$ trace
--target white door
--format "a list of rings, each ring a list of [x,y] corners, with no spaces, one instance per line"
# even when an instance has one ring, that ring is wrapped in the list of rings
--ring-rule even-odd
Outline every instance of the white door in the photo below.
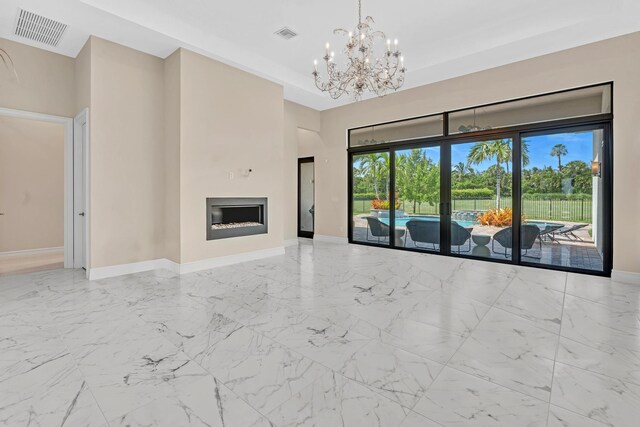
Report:
[[[88,126],[88,117],[87,110],[83,110],[74,120],[74,213],[74,241],[73,268],[87,268],[87,260],[86,251],[88,217],[87,206],[87,182]]]

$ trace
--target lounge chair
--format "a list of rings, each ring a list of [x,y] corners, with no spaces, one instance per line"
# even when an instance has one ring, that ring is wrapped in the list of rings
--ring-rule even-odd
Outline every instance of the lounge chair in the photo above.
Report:
[[[407,230],[415,246],[419,248],[430,249],[430,248],[419,245],[422,244],[432,245],[432,249],[438,249],[435,246],[440,244],[440,221],[432,221],[411,219],[406,224]]]
[[[368,216],[364,218],[366,219],[368,224],[367,231],[367,241],[376,241],[379,243],[383,240],[389,238],[389,226],[380,221],[377,217]],[[370,235],[376,239],[370,239],[369,237]]]
[[[407,230],[416,247],[420,248],[431,249],[424,246],[420,246],[420,244],[430,244],[435,251],[437,249],[436,245],[440,245],[440,221],[409,220],[406,225]],[[457,253],[468,252],[471,250],[471,234],[469,230],[452,221],[451,226],[451,246],[457,246]],[[461,248],[468,240],[468,250],[462,252]]]
[[[530,224],[523,224],[521,227],[521,237],[520,242],[521,248],[524,252],[522,256],[539,259],[540,258],[528,255],[528,251],[533,248],[536,241],[538,240],[540,252],[542,249],[542,243],[539,237],[540,235],[540,229],[538,226]],[[493,236],[492,245],[492,252],[503,254],[507,259],[508,255],[508,249],[512,249],[512,227],[508,227],[499,231]],[[495,242],[497,242],[504,248],[504,252],[495,250]]]
[[[578,224],[571,226],[566,226],[556,230],[551,233],[553,239],[557,238],[558,236],[562,236],[570,240],[583,241],[583,239],[575,234],[574,232],[585,227],[590,224]]]

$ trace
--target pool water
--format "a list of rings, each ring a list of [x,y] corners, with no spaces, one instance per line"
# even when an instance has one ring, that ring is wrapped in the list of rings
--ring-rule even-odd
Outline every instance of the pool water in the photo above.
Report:
[[[396,227],[404,227],[409,220],[434,221],[439,222],[439,217],[431,216],[406,216],[404,217],[396,218]],[[529,221],[526,223],[538,226],[542,231],[547,227],[562,226],[562,224],[550,222],[538,221]],[[480,224],[474,221],[464,220],[453,220],[452,218],[452,222],[458,223],[462,227],[468,228],[480,225]],[[389,226],[389,218],[379,218],[380,221]]]
[[[421,216],[406,216],[404,217],[396,218],[396,227],[404,227],[409,220],[434,221],[439,222],[439,217]],[[473,221],[463,220],[451,220],[457,223],[461,226],[466,228],[475,226],[480,224]],[[389,226],[389,218],[379,218],[380,221]]]

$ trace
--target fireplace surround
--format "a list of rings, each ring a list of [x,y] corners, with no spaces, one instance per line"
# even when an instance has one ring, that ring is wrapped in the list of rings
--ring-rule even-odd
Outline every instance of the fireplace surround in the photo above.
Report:
[[[213,240],[244,236],[260,234],[266,234],[268,231],[268,223],[267,219],[268,207],[267,198],[206,198],[206,204],[207,226],[207,240]]]

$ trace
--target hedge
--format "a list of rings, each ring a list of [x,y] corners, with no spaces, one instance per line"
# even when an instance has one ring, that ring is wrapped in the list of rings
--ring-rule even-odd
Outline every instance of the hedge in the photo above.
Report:
[[[479,199],[490,198],[495,197],[494,191],[490,189],[484,188],[479,189],[451,189],[451,199]]]
[[[467,199],[491,199],[495,197],[494,189],[482,188],[480,189],[451,189],[451,195],[452,199],[462,200]],[[592,199],[592,194],[575,194],[553,193],[526,193],[522,195],[523,199],[532,200],[575,200]],[[353,200],[372,200],[376,198],[375,193],[353,193]],[[387,198],[381,194],[383,200]],[[509,197],[509,195],[504,196]]]

